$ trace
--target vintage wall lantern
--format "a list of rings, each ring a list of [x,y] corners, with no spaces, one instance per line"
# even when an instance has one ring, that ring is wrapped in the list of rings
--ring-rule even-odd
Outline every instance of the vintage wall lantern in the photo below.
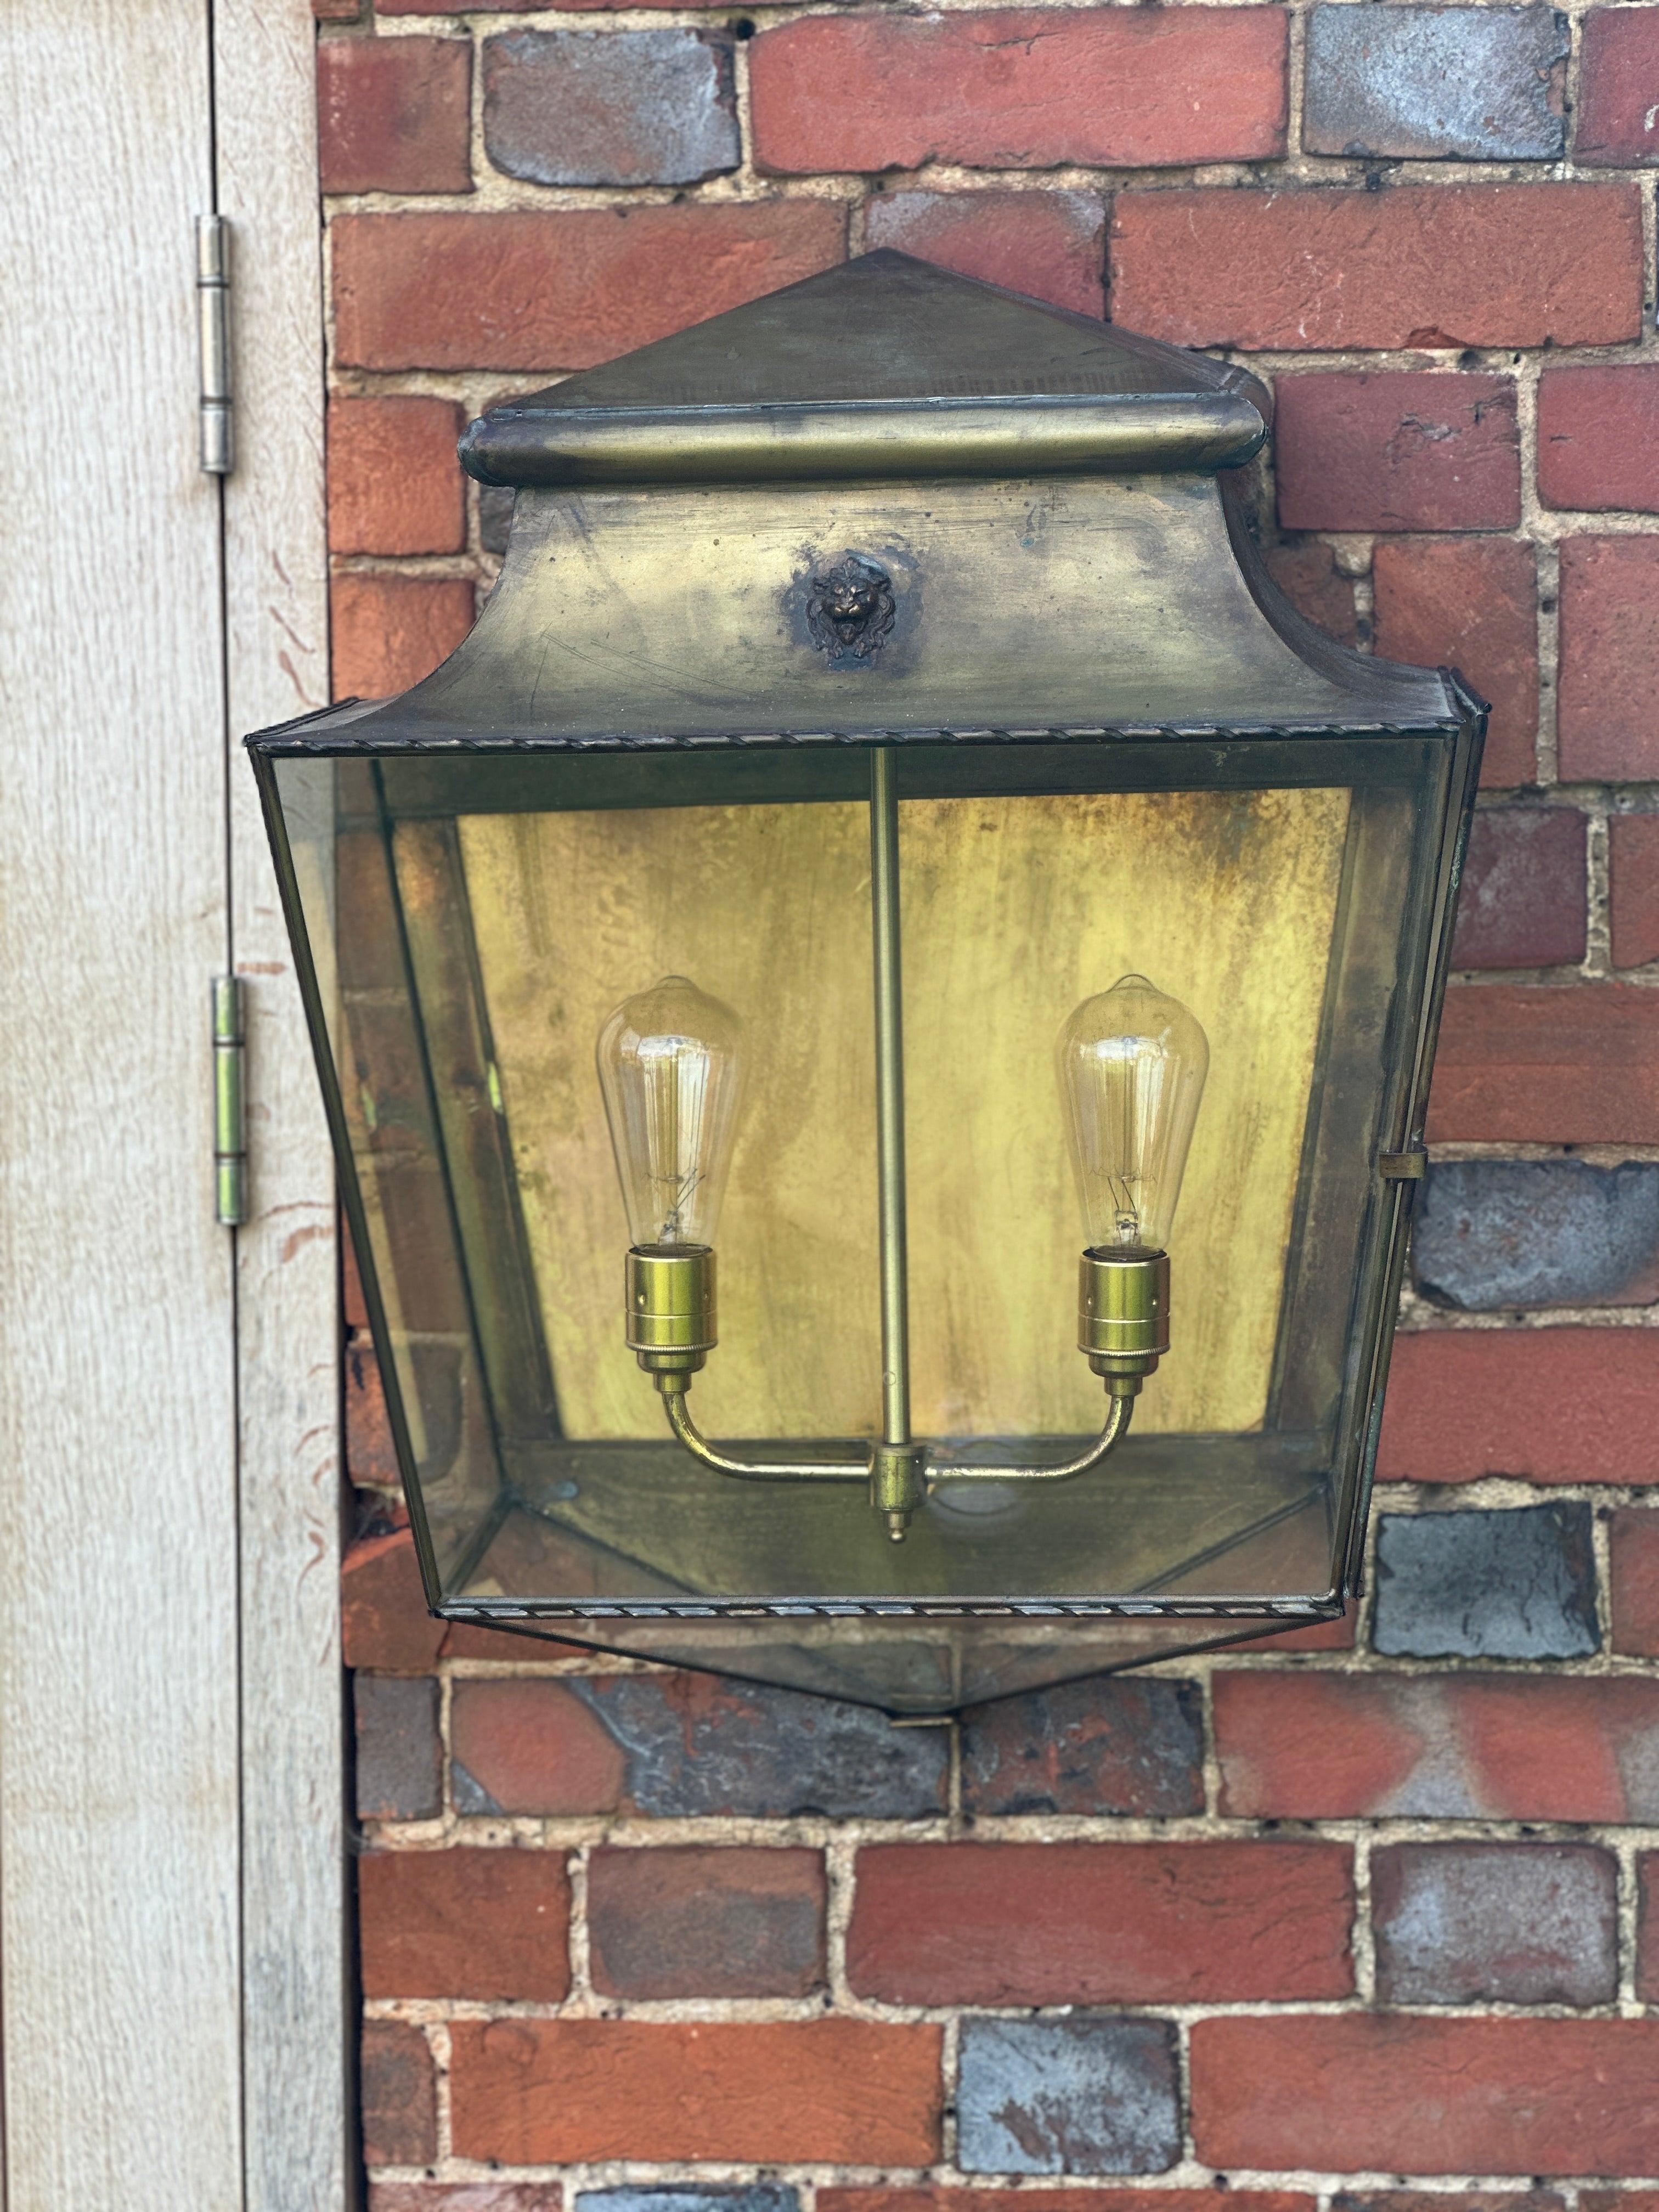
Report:
[[[399,698],[343,706],[252,738],[430,1603],[438,1613],[925,1712],[1338,1611],[1354,1582],[1483,709],[1455,678],[1349,654],[1308,627],[1267,580],[1241,516],[1237,472],[1267,436],[1267,395],[1240,370],[881,252],[485,416],[462,447],[473,475],[519,493],[503,575],[476,629],[441,669]]]

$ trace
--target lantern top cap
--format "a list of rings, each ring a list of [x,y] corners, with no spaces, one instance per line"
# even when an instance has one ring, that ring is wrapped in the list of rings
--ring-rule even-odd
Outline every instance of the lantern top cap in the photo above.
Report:
[[[884,249],[865,255],[491,411],[471,425],[460,446],[464,465],[483,483],[501,484],[997,472],[1004,469],[1211,469],[1246,460],[1265,438],[1272,407],[1264,388],[1245,371]]]

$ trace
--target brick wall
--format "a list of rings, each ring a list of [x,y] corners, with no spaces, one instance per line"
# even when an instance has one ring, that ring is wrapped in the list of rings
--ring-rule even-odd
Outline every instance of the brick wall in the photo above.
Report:
[[[331,326],[330,443],[337,686],[374,694],[414,680],[463,634],[496,565],[506,514],[459,477],[453,443],[465,415],[875,244],[891,244],[1164,337],[1236,354],[1276,386],[1280,431],[1257,481],[1258,524],[1277,574],[1311,617],[1361,648],[1460,665],[1496,706],[1431,1122],[1433,1159],[1391,1393],[1369,1596],[1346,1626],[1008,1702],[947,1729],[605,1662],[428,1621],[421,1607],[360,1315],[348,1357],[351,1463],[364,1508],[346,1579],[359,1728],[365,2138],[374,2212],[992,2212],[1018,2192],[1047,2212],[1198,2212],[1224,2187],[1250,2212],[1619,2212],[1659,2202],[1659,350],[1651,334],[1659,7],[1273,6],[639,9],[453,13],[439,0],[317,0]]]

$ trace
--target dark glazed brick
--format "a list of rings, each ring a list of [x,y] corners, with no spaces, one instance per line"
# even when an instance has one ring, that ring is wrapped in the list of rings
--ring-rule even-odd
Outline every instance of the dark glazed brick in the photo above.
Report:
[[[965,1716],[962,1728],[963,1809],[981,1815],[1039,1813],[1177,1815],[1203,1811],[1201,1698],[1196,1683],[1176,1680],[1137,1680],[1109,1675],[1002,1699]]]
[[[360,2091],[363,2159],[368,2165],[420,2166],[430,2163],[436,2156],[435,2086],[430,2051],[422,2029],[402,2021],[365,2021],[362,2034]]]
[[[1310,152],[1414,158],[1556,159],[1564,149],[1562,89],[1569,47],[1566,17],[1544,6],[1492,8],[1398,5],[1379,8],[1322,5],[1311,11],[1308,35],[1304,143]]]
[[[440,1741],[438,1729],[438,1683],[431,1678],[401,1678],[358,1674],[355,1679],[356,1809],[361,1820],[423,1820],[435,1817],[441,1809]]]
[[[1182,2142],[1173,2030],[1161,2021],[1082,2015],[1063,2020],[1030,2021],[969,2019],[963,2025],[957,2100],[960,2167],[969,2172],[1109,2174],[1165,2172],[1182,2157]]]
[[[742,157],[733,87],[732,41],[724,35],[681,27],[599,33],[530,30],[501,34],[484,41],[484,139],[490,161],[507,174],[550,185],[687,184],[734,169]]]
[[[1583,958],[1587,938],[1587,819],[1573,808],[1483,808],[1474,817],[1460,892],[1451,965],[1462,969],[1526,969],[1577,963]]]
[[[1474,1312],[1553,1306],[1646,1304],[1659,1297],[1659,1164],[1629,1163],[1608,1170],[1570,1158],[1534,1162],[1483,1161],[1438,1163],[1428,1167],[1413,1226],[1412,1261],[1420,1291],[1437,1303]]]
[[[1287,530],[1398,532],[1508,528],[1520,520],[1520,474],[1515,388],[1508,376],[1477,372],[1436,373],[1404,370],[1352,373],[1320,371],[1283,376],[1277,380],[1274,445],[1280,525]]]
[[[1581,75],[1576,124],[1577,161],[1591,167],[1650,164],[1659,159],[1659,7],[1592,7],[1583,18]]]
[[[506,553],[516,495],[512,487],[481,486],[478,494],[480,544],[484,551],[498,554]]]
[[[1600,1649],[1590,1506],[1559,1501],[1513,1510],[1435,1511],[1379,1517],[1374,1646],[1389,1656],[1534,1659],[1584,1657]]]
[[[1297,544],[1285,544],[1263,549],[1263,557],[1273,580],[1299,612],[1328,635],[1350,647],[1358,643],[1354,595],[1352,581],[1336,568],[1332,548],[1316,539]]]
[[[749,2185],[690,2186],[684,2185],[638,2186],[577,2191],[574,2201],[577,2212],[798,2212],[798,2191],[781,2184],[757,2183]]]
[[[1611,1853],[1590,1845],[1414,1844],[1377,1850],[1371,1860],[1378,1995],[1385,2004],[1492,2002],[1589,2005],[1613,2001],[1618,1990],[1616,1867]]]
[[[822,1984],[824,1973],[825,1876],[822,1855],[811,1850],[687,1846],[650,1850],[600,1849],[589,1860],[587,1889],[593,1984],[605,1994],[634,1999],[799,1997]]]

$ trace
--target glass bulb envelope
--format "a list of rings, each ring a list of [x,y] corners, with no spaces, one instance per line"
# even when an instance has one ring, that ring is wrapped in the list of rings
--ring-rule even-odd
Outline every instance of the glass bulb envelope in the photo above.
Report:
[[[1316,636],[1274,593],[1243,528],[1239,468],[1265,433],[1266,397],[1237,371],[880,253],[483,418],[465,447],[473,472],[519,488],[507,567],[476,631],[442,669],[398,700],[347,705],[252,739],[430,1603],[445,1613],[922,1713],[1338,1612],[1354,1581],[1483,710],[1453,677],[1363,659]],[[894,1543],[856,1481],[733,1480],[682,1448],[622,1327],[625,1257],[713,1249],[719,1261],[719,1342],[695,1377],[701,1430],[748,1460],[854,1464],[881,1439],[896,1304],[927,1498]],[[1111,1455],[1070,1480],[999,1480],[997,1469],[1061,1465],[1101,1426],[1102,1380],[1078,1352],[1079,1255],[1168,1253],[1169,1339]],[[872,902],[872,758],[882,756],[893,815],[889,953]],[[892,1071],[902,1046],[902,1267],[893,1269]],[[879,1035],[871,981],[886,956],[893,986]]]

